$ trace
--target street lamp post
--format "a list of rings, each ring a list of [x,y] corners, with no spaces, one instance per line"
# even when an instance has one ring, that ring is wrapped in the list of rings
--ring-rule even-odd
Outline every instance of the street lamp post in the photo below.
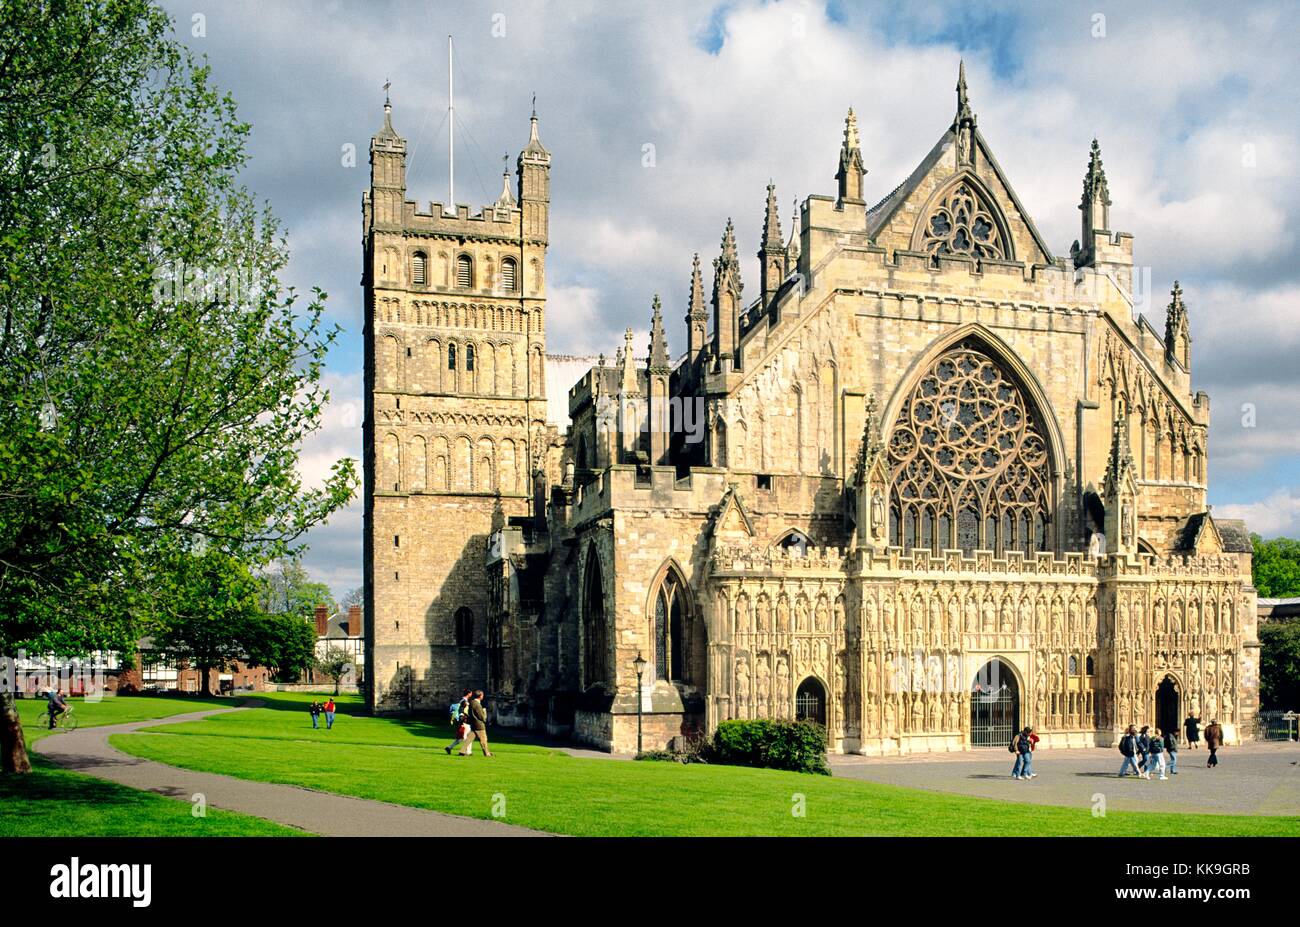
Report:
[[[639,651],[633,663],[635,669],[638,683],[637,688],[638,695],[637,702],[637,756],[641,755],[643,751],[642,726],[643,706],[643,695],[642,678],[646,662]]]

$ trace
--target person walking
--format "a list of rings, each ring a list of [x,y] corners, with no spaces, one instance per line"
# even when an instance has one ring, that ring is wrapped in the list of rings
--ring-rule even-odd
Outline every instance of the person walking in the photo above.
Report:
[[[1120,739],[1119,750],[1124,758],[1118,776],[1122,778],[1126,776],[1128,769],[1132,768],[1134,775],[1142,776],[1135,762],[1137,738],[1136,728],[1131,724]]]
[[[1194,749],[1198,747],[1200,739],[1200,719],[1196,717],[1193,713],[1189,712],[1188,716],[1183,725],[1189,747]]]
[[[336,710],[336,704],[330,696],[322,707],[326,718],[327,730],[332,728]]]
[[[311,703],[309,710],[313,729],[319,729],[319,718],[322,711],[322,706],[318,701],[314,700]]]
[[[1217,751],[1223,744],[1223,731],[1217,720],[1212,720],[1210,724],[1205,731],[1205,740],[1209,753],[1207,768],[1213,768],[1218,766]]]
[[[454,742],[444,748],[447,754],[451,754],[453,749],[465,748],[467,752],[472,752],[472,735],[468,724],[469,716],[469,702],[474,690],[466,688],[457,704],[451,707],[449,714],[455,737]]]
[[[1150,745],[1149,726],[1143,725],[1136,738],[1137,764],[1139,773],[1149,779],[1148,758]]]
[[[1013,734],[1009,747],[1010,751],[1015,755],[1015,759],[1013,763],[1012,778],[1017,780],[1021,778],[1021,773],[1024,763],[1024,754],[1021,749],[1023,744],[1024,739],[1023,732],[1018,731]]]
[[[1169,775],[1177,775],[1178,736],[1176,730],[1171,729],[1164,732],[1164,752],[1167,762]]]
[[[1032,770],[1033,742],[1031,741],[1032,727],[1026,726],[1021,732],[1017,741],[1018,756],[1020,763],[1020,779],[1025,780],[1032,778],[1036,775]]]
[[[1160,780],[1168,780],[1163,749],[1163,735],[1157,728],[1149,739],[1149,757],[1148,761],[1147,778],[1150,778],[1150,771],[1158,772]]]
[[[490,750],[486,733],[486,726],[487,716],[482,704],[483,694],[482,690],[475,690],[469,702],[469,725],[473,736],[477,738],[483,749],[483,755],[488,758],[493,756]],[[466,750],[459,755],[468,755],[470,751]]]

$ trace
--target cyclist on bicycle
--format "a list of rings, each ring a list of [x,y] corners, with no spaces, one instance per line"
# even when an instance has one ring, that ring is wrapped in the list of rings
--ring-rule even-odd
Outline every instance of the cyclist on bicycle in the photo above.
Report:
[[[45,691],[48,701],[49,729],[55,729],[59,716],[63,714],[68,710],[68,706],[62,692],[56,689],[51,687]]]

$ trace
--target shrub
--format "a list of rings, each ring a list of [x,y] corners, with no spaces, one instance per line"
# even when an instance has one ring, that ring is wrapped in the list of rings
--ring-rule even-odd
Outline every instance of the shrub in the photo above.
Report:
[[[720,723],[714,737],[713,761],[724,764],[750,766],[829,775],[830,771],[826,759],[826,734],[823,725],[809,721],[758,720],[729,720]]]

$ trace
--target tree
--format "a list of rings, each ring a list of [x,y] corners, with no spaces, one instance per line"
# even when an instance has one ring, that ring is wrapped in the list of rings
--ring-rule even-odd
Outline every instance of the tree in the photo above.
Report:
[[[313,581],[299,559],[282,559],[271,565],[260,577],[259,601],[264,611],[270,614],[289,614],[307,618],[312,616],[317,605],[325,605],[331,615],[338,610],[328,584]]]
[[[1257,631],[1261,644],[1260,655],[1260,689],[1261,707],[1266,710],[1300,711],[1300,622],[1293,621],[1272,621],[1261,623]]]
[[[290,614],[263,614],[247,623],[242,643],[244,658],[249,665],[269,667],[276,679],[290,682],[296,681],[304,669],[314,664],[316,635],[314,626],[305,618]]]
[[[254,566],[291,553],[304,533],[350,499],[357,481],[352,460],[338,461],[322,487],[305,489],[296,471],[301,440],[317,428],[328,395],[319,384],[325,356],[338,333],[322,324],[324,294],[316,290],[305,312],[277,280],[288,256],[276,218],[238,183],[249,128],[173,34],[169,16],[144,0],[0,0],[0,317],[0,559],[0,655],[28,651],[75,655],[98,649],[130,650],[148,630],[156,598],[166,598],[170,581],[163,568],[209,543]],[[0,755],[9,769],[23,752],[20,728],[3,692],[0,696]]]
[[[155,639],[155,646],[177,662],[184,662],[200,670],[204,692],[213,693],[211,672],[226,670],[246,655],[248,639],[255,634],[258,622],[265,617],[257,608],[256,584],[245,564],[219,550],[213,549],[200,555],[182,554],[184,562],[175,566],[166,615],[160,619],[163,627]]]
[[[1258,535],[1251,534],[1253,555],[1252,564],[1253,583],[1262,598],[1279,598],[1300,596],[1300,541],[1288,538],[1278,538],[1265,541]]]
[[[355,662],[352,654],[339,648],[329,647],[325,652],[316,662],[316,668],[320,672],[334,681],[334,694],[339,695],[341,679],[351,670],[355,672]]]
[[[339,609],[346,613],[353,604],[364,609],[364,587],[358,586],[347,591],[339,602]]]

